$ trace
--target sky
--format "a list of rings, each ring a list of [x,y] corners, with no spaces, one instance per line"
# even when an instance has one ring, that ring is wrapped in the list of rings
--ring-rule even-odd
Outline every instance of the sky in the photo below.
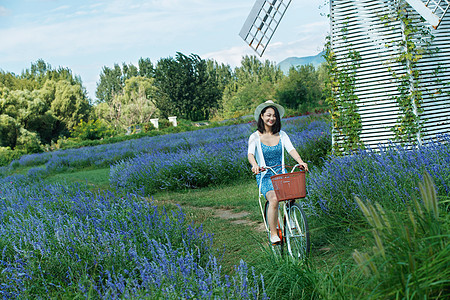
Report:
[[[19,74],[30,67],[33,62],[42,59],[54,68],[63,67],[71,69],[75,75],[80,76],[90,98],[95,100],[95,91],[102,68],[124,63],[137,65],[139,58],[150,58],[154,65],[161,58],[174,57],[177,51],[187,55],[194,53],[205,59],[213,59],[220,63],[229,64],[232,68],[239,66],[243,55],[257,55],[238,35],[256,0],[0,0],[0,70]],[[289,57],[313,56],[323,50],[326,36],[329,32],[327,0],[292,0],[261,60],[268,60],[277,63]]]

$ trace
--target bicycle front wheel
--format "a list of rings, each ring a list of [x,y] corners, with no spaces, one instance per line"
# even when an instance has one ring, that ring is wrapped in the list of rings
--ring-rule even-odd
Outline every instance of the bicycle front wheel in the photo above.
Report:
[[[285,218],[284,227],[285,225],[285,233],[287,248],[288,253],[295,259],[304,259],[309,254],[310,248],[310,244],[309,229],[306,217],[306,215],[300,205],[296,203],[291,202],[287,204],[287,218]]]

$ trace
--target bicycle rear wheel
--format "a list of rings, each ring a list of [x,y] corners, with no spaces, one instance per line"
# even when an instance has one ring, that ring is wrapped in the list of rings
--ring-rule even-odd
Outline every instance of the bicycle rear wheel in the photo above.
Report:
[[[268,241],[271,248],[275,255],[277,255],[282,256],[284,251],[284,239],[282,231],[280,222],[281,218],[280,210],[278,208],[278,218],[277,233],[281,240],[281,243],[278,245],[272,245],[270,241],[270,231],[268,231]],[[269,204],[268,200],[265,204],[264,214],[264,218],[267,228],[269,228],[269,226],[267,218],[267,215]]]
[[[288,253],[295,259],[304,259],[308,255],[310,250],[310,246],[309,227],[307,222],[306,215],[303,210],[299,204],[292,202],[286,204],[287,213],[287,217],[284,223],[287,248]]]

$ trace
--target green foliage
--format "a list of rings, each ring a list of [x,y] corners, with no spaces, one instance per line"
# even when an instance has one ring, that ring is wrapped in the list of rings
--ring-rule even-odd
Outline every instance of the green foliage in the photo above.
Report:
[[[332,114],[333,130],[335,134],[339,135],[340,140],[333,145],[334,149],[336,153],[347,153],[362,147],[363,144],[360,138],[360,133],[362,129],[361,117],[359,115],[357,103],[359,100],[355,93],[356,76],[356,72],[359,66],[360,56],[358,52],[351,49],[351,45],[346,42],[346,38],[344,37],[345,46],[347,47],[347,55],[341,63],[340,68],[338,68],[335,55],[331,48],[331,44],[329,38],[326,47],[326,52],[325,57],[327,62],[326,66],[328,70],[328,76],[326,84],[326,92],[327,96],[326,100],[331,107]],[[342,30],[344,34],[348,29],[345,27]]]
[[[262,62],[255,56],[247,56],[247,55],[242,58],[241,62],[241,66],[235,69],[235,75],[237,80],[241,85],[245,85],[252,82],[261,82],[268,81],[275,84],[284,76],[280,68],[276,66],[273,62],[266,60]]]
[[[30,68],[22,72],[19,76],[9,72],[0,71],[0,88],[2,85],[12,90],[26,90],[30,91],[37,90],[43,87],[47,81],[54,81],[65,80],[69,82],[73,85],[83,85],[80,77],[74,75],[70,69],[60,67],[54,70],[52,66],[41,59],[40,59],[33,63],[32,63]]]
[[[154,84],[155,79],[137,76],[127,79],[122,90],[116,94],[114,94],[110,102],[103,102],[94,106],[94,113],[92,117],[103,119],[109,124],[118,132],[123,132],[133,125],[147,123],[157,114],[157,109],[155,105],[158,89]]]
[[[20,128],[20,133],[17,139],[15,149],[18,150],[22,150],[27,153],[38,153],[43,151],[43,149],[40,141],[36,133],[35,132],[31,132],[23,128]]]
[[[8,147],[0,147],[0,167],[9,165],[13,160],[19,159],[22,155],[26,154],[26,152],[22,150],[12,150]],[[0,173],[0,177],[2,177],[1,175],[1,171]]]
[[[156,66],[155,77],[162,99],[160,99],[155,103],[160,112],[161,116],[166,117],[174,115],[194,121],[209,119],[211,112],[217,108],[221,93],[219,89],[216,74],[210,74],[208,71],[207,62],[194,54],[187,56],[179,52],[174,57],[164,58],[159,60]]]
[[[226,119],[239,117],[252,114],[258,104],[262,103],[262,99],[272,99],[274,94],[274,85],[268,81],[264,81],[262,82],[251,82],[245,85],[240,86],[228,86],[225,90],[222,102],[221,116]],[[234,87],[238,89],[233,90]]]
[[[113,135],[113,131],[101,118],[96,120],[89,120],[87,123],[82,120],[75,126],[71,132],[71,136],[78,139],[83,140],[91,140],[102,139]]]
[[[12,129],[8,134],[3,136],[2,140],[9,139],[8,146],[14,149],[16,141],[19,136],[19,130],[24,133],[19,144],[22,149],[28,149],[32,152],[40,151],[40,143],[49,144],[60,136],[66,134],[67,130],[89,114],[90,105],[80,78],[73,75],[69,69],[63,68],[54,69],[42,60],[32,64],[30,69],[25,70],[20,76],[9,73],[0,72],[0,115],[6,115],[14,119],[18,126],[15,134]]]
[[[15,147],[17,140],[17,138],[19,135],[20,126],[16,120],[12,117],[8,115],[4,114],[0,114],[0,147],[9,147],[13,149]]]
[[[79,121],[88,117],[90,108],[89,102],[86,98],[80,85],[72,85],[67,81],[62,80],[56,83],[55,98],[51,105],[51,112],[55,115],[57,119],[65,124],[69,130],[73,128]]]
[[[105,66],[102,68],[102,72],[100,74],[100,80],[98,84],[97,83],[96,96],[100,103],[104,102],[109,103],[113,100],[114,96],[121,93],[125,85],[126,80],[130,78],[139,76],[144,77],[151,78],[153,71],[153,65],[149,59],[143,59],[141,58],[138,63],[139,69],[132,64],[128,64],[123,63],[122,67],[115,63],[113,68],[109,68]]]
[[[276,99],[278,99],[280,104],[284,105],[287,108],[298,109],[304,107],[314,107],[322,103],[323,99],[322,92],[322,87],[319,83],[319,72],[315,70],[314,65],[306,65],[295,68],[296,67],[291,67],[288,76],[283,77],[277,86],[276,91]]]
[[[275,94],[275,85],[284,76],[280,68],[268,60],[262,62],[255,56],[244,56],[241,61],[241,66],[235,68],[232,78],[224,87],[223,94],[218,113],[216,114],[216,118],[223,119],[234,118],[250,114],[253,112],[257,105],[265,100],[274,98]]]
[[[214,60],[210,59],[208,60],[207,61],[207,68],[208,72],[211,76],[215,75],[217,81],[218,87],[220,91],[223,91],[228,84],[232,81],[233,77],[233,72],[230,66],[222,63],[220,64]]]
[[[173,124],[167,119],[161,119],[158,121],[159,129],[163,129],[171,127]]]
[[[360,252],[356,249],[353,256],[360,269],[369,279],[364,288],[367,294],[366,299],[442,299],[450,297],[450,265],[448,258],[450,254],[449,233],[450,219],[447,212],[448,204],[441,216],[439,212],[443,205],[439,205],[434,184],[430,175],[426,172],[423,182],[419,184],[422,201],[413,198],[413,206],[407,208],[406,212],[402,213],[387,211],[379,204],[365,203],[357,199],[358,204],[371,228],[373,249],[369,252]]]
[[[434,37],[430,29],[420,22],[408,17],[407,2],[402,1],[397,9],[393,18],[401,23],[403,31],[403,41],[394,46],[399,50],[392,61],[402,64],[405,72],[399,72],[390,68],[389,69],[393,77],[398,83],[397,91],[400,93],[394,98],[398,105],[400,113],[397,119],[397,124],[391,128],[396,140],[403,143],[410,143],[417,144],[418,140],[420,136],[424,120],[421,120],[420,115],[423,111],[422,107],[423,99],[420,87],[422,84],[420,80],[421,76],[421,72],[417,65],[424,56],[432,54],[431,41]],[[381,20],[386,20],[389,16],[383,16]],[[390,26],[387,22],[385,26]]]
[[[279,101],[279,103],[287,108],[295,109],[307,102],[306,98],[307,90],[300,76],[302,74],[292,67],[288,76],[282,79],[277,88],[276,93],[276,97]]]
[[[280,258],[272,253],[265,253],[265,260],[262,260],[260,264],[257,265],[257,271],[261,273],[264,277],[264,279],[266,290],[270,299],[315,299],[320,296],[316,290],[316,285],[318,278],[317,274],[306,261],[292,260],[287,257],[283,258]]]

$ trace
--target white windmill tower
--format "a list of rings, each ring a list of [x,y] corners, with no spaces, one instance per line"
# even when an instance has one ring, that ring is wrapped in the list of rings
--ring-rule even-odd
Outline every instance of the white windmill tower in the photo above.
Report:
[[[360,119],[359,139],[367,146],[378,146],[396,138],[395,130],[402,130],[402,121],[410,109],[420,124],[414,139],[420,143],[434,138],[441,133],[450,133],[450,18],[445,16],[450,7],[450,0],[330,0],[330,45],[338,70],[344,70],[348,64],[349,51],[358,52],[358,65],[353,74],[354,82],[352,92],[357,100],[356,111]],[[291,0],[257,0],[240,32],[240,35],[261,57],[266,49]],[[404,21],[392,17],[398,12],[399,5],[404,5],[405,18],[420,24],[428,29],[428,37],[416,35],[409,35]],[[407,43],[411,41],[420,48],[425,42],[427,49],[437,50],[419,53],[420,58],[412,66],[397,59],[399,51],[409,56]],[[414,74],[418,74],[406,88],[407,96],[411,98],[409,107],[402,107],[399,101],[405,94],[405,87],[399,78]],[[346,143],[346,137],[338,127],[333,129],[333,145],[341,145]],[[414,97],[420,97],[420,107],[417,107]]]

